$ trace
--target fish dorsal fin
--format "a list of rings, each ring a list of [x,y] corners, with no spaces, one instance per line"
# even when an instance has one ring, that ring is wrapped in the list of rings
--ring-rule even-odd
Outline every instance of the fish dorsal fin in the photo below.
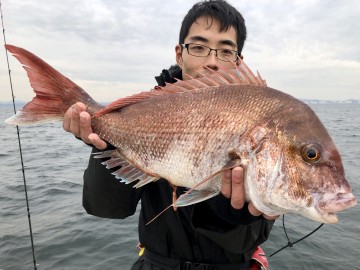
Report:
[[[148,174],[145,172],[130,164],[121,154],[119,150],[111,150],[103,152],[94,153],[94,158],[111,158],[101,163],[108,169],[112,169],[117,167],[121,167],[112,173],[116,179],[122,180],[120,182],[127,184],[134,183],[132,182],[139,181],[133,187],[137,188],[141,187],[151,182],[158,181],[159,177]]]
[[[214,87],[224,85],[249,85],[266,86],[266,81],[262,79],[262,78],[258,72],[256,77],[253,72],[252,72],[242,60],[241,61],[239,66],[233,63],[233,68],[226,68],[222,67],[216,71],[204,66],[207,73],[206,75],[197,70],[197,74],[201,75],[197,78],[193,78],[189,75],[190,80],[177,80],[174,84],[168,83],[163,87],[158,87],[149,91],[136,94],[123,98],[121,98],[111,103],[101,110],[94,114],[94,118],[108,113],[113,112],[125,107],[139,102],[146,99],[156,96],[178,93],[197,90],[209,87]]]

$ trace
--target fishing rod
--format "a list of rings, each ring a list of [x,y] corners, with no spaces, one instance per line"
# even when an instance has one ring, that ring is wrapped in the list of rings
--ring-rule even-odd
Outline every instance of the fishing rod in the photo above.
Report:
[[[16,125],[17,136],[20,156],[22,172],[24,189],[26,202],[28,220],[30,235],[32,252],[33,260],[34,270],[37,270],[37,265],[38,267],[36,260],[34,243],[33,236],[31,220],[30,208],[29,204],[27,188],[25,173],[25,169],[23,157],[22,152],[21,140],[19,127]],[[8,53],[5,47],[5,52],[6,56],[8,72],[12,97],[12,101],[14,114],[16,114],[15,96],[14,93],[11,75],[11,71],[9,62]],[[4,23],[2,8],[2,1],[0,0],[0,11],[2,27],[4,45],[6,45],[6,39]]]

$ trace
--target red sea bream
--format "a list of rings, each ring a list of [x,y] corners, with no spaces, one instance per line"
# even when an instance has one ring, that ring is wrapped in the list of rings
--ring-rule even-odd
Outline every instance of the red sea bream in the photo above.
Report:
[[[208,75],[202,77],[170,84],[164,87],[117,100],[105,107],[97,103],[82,89],[36,56],[25,50],[11,45],[5,46],[24,66],[36,95],[36,97],[14,116],[6,121],[10,124],[23,125],[52,120],[61,119],[68,108],[76,102],[83,102],[92,116],[92,129],[103,139],[115,146],[116,150],[100,153],[97,158],[112,157],[103,163],[110,169],[114,169],[115,176],[125,183],[133,183],[137,188],[164,177],[174,186],[182,186],[190,188],[190,192],[179,197],[174,206],[190,205],[215,196],[220,193],[221,175],[224,170],[238,166],[243,166],[245,173],[245,188],[247,201],[251,200],[258,209],[268,215],[278,215],[291,212],[299,214],[316,221],[335,224],[338,220],[335,213],[356,205],[356,200],[346,179],[340,155],[332,139],[322,123],[309,106],[287,94],[268,87],[259,74],[255,76],[243,63],[230,69],[221,69],[217,72],[209,70]]]

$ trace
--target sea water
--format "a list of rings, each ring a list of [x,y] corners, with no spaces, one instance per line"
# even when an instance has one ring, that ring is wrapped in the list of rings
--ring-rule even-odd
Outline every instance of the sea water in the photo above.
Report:
[[[138,210],[135,215],[124,220],[98,218],[87,214],[82,206],[82,177],[89,158],[90,148],[63,130],[60,122],[20,128],[20,132],[31,218],[37,268],[43,270],[78,269],[129,269],[138,256],[136,245],[138,241],[137,228]],[[12,106],[0,104],[0,270],[11,270],[34,269],[21,164],[16,127],[5,125],[4,120],[12,115]],[[309,237],[290,248],[286,248],[269,259],[270,269],[318,269],[360,269],[360,246],[359,205],[339,214],[340,224],[326,225]],[[360,198],[360,104],[317,104],[312,106],[328,129],[340,151],[348,178],[356,197]],[[294,242],[315,229],[319,224],[291,214],[285,216],[285,228],[290,241]],[[288,243],[280,217],[275,223],[269,239],[262,247],[268,256]]]

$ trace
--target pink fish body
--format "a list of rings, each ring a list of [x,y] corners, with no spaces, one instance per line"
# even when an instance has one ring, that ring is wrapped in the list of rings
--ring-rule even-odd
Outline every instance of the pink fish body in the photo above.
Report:
[[[8,44],[7,48],[24,65],[31,83],[36,93],[36,97],[14,116],[6,121],[10,124],[25,125],[62,118],[66,110],[77,101],[87,104],[87,111],[93,115],[92,124],[93,131],[103,139],[115,146],[117,150],[100,153],[97,158],[112,157],[103,164],[110,169],[116,168],[114,175],[127,184],[137,182],[135,187],[140,187],[160,178],[166,178],[172,185],[191,188],[190,192],[179,197],[174,205],[183,206],[199,202],[217,195],[220,191],[221,175],[224,170],[241,165],[245,171],[246,200],[253,202],[258,209],[268,215],[277,215],[292,212],[320,222],[335,224],[338,220],[335,213],[354,206],[357,202],[346,179],[340,155],[333,141],[321,122],[312,110],[304,103],[280,91],[267,87],[260,75],[256,76],[242,63],[240,67],[220,70],[204,77],[170,84],[160,89],[142,93],[118,100],[105,107],[98,104],[90,98],[86,92],[36,56],[25,50]]]

